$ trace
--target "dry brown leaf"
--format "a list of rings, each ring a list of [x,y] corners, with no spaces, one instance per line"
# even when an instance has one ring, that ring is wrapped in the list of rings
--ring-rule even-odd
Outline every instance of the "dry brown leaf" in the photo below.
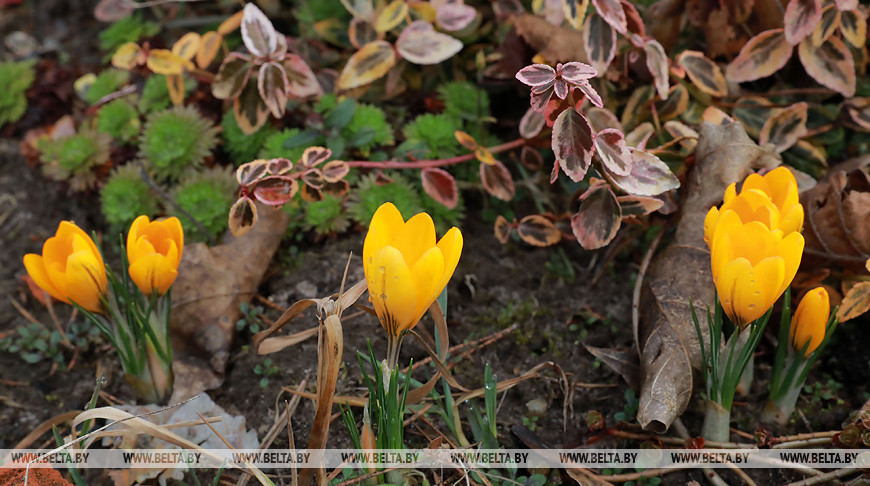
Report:
[[[827,177],[821,181],[812,189],[800,196],[805,209],[805,228],[806,248],[803,262],[804,266],[823,265],[833,263],[860,272],[870,254],[870,156],[863,156],[843,163],[833,168]]]
[[[645,430],[663,433],[687,406],[692,392],[692,368],[700,366],[700,352],[695,328],[690,314],[690,301],[702,312],[713,303],[714,287],[710,271],[710,255],[703,238],[703,225],[706,214],[712,206],[720,204],[725,189],[729,184],[741,181],[755,168],[773,168],[781,163],[777,155],[761,148],[752,141],[739,123],[713,125],[705,122],[701,125],[696,153],[697,165],[686,182],[687,194],[673,243],[653,260],[641,293],[639,341],[641,376],[638,420]]]
[[[215,388],[222,383],[234,332],[234,326],[240,315],[240,304],[251,300],[279,245],[290,218],[283,210],[259,206],[260,222],[242,237],[229,237],[225,244],[210,248],[203,244],[188,245],[185,249],[178,276],[173,288],[173,304],[171,322],[172,344],[175,357],[173,367],[175,382],[172,401],[179,401],[205,390]]]
[[[584,343],[584,348],[590,353],[623,378],[632,390],[636,392],[639,388],[640,378],[640,372],[637,353],[633,347],[625,348],[602,348],[590,346]]]
[[[584,41],[582,32],[572,28],[558,27],[535,15],[528,14],[513,17],[512,21],[518,34],[550,63],[579,61],[589,63],[587,55],[583,46]]]

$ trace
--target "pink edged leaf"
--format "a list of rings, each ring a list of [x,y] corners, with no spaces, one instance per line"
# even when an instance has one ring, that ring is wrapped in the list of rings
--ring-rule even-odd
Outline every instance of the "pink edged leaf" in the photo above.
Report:
[[[607,184],[597,184],[590,187],[581,197],[581,206],[578,212],[571,217],[571,226],[575,237],[584,249],[591,250],[602,248],[611,242],[618,232],[622,217],[621,207],[616,197]]]
[[[625,13],[620,0],[592,0],[592,3],[599,15],[612,27],[617,31],[624,34],[627,32],[627,21]]]
[[[248,59],[237,54],[230,54],[223,61],[212,83],[211,90],[213,95],[219,99],[232,99],[238,97],[242,90],[248,82],[252,69],[252,64]]]
[[[511,200],[515,194],[515,188],[513,180],[509,171],[500,161],[495,160],[493,165],[480,163],[480,176],[483,187],[491,195],[499,199],[507,201]]]
[[[626,143],[630,146],[644,151],[647,142],[655,132],[655,129],[651,122],[643,122],[628,133],[625,136]]]
[[[843,102],[840,106],[844,122],[850,128],[864,132],[870,132],[870,98],[862,97],[857,97]]]
[[[867,29],[867,21],[859,10],[855,9],[840,12],[840,30],[843,35],[844,39],[857,49],[861,49],[864,45],[866,41]]]
[[[269,114],[269,110],[260,95],[256,83],[248,83],[233,103],[234,115],[238,125],[242,132],[249,135],[255,132],[266,123]]]
[[[525,144],[521,150],[520,161],[523,166],[530,170],[537,171],[542,169],[543,165],[543,157],[540,151]]]
[[[595,133],[610,128],[622,131],[622,125],[614,113],[604,108],[594,107],[586,111],[587,120]]]
[[[822,16],[820,21],[812,32],[811,37],[813,45],[819,45],[825,41],[829,37],[841,26],[841,13],[834,4],[830,4],[822,9]]]
[[[346,162],[338,160],[334,160],[327,163],[322,167],[321,172],[324,180],[328,183],[336,183],[344,179],[349,172],[350,168]]]
[[[791,56],[793,48],[786,40],[782,29],[774,29],[762,32],[753,37],[745,44],[736,58],[732,60],[726,68],[726,76],[736,82],[743,82],[752,81],[770,76],[781,69],[787,62]]]
[[[543,127],[545,122],[545,117],[540,113],[530,108],[529,108],[520,120],[519,128],[519,132],[522,137],[528,139],[533,138],[539,134]]]
[[[260,159],[240,165],[235,173],[237,182],[242,186],[249,186],[261,178],[267,175],[269,171],[269,161]]]
[[[646,38],[646,30],[642,18],[634,5],[627,0],[620,0],[627,22],[627,31],[637,37],[642,38]]]
[[[599,70],[592,66],[581,62],[574,61],[563,64],[560,63],[557,67],[557,71],[562,78],[568,82],[574,84],[580,84],[599,75]]]
[[[643,48],[646,55],[646,64],[653,77],[656,90],[659,96],[662,100],[667,99],[669,88],[669,79],[668,81],[669,69],[668,58],[661,44],[655,40],[647,40],[644,44]]]
[[[495,222],[494,227],[494,233],[497,240],[502,244],[506,244],[510,236],[512,226],[503,215],[498,215]]]
[[[637,217],[649,214],[661,208],[664,204],[664,200],[653,197],[627,195],[616,197],[619,203],[621,208],[623,218],[631,216]]]
[[[466,27],[476,18],[477,14],[476,9],[463,3],[449,3],[437,9],[436,19],[437,23],[443,30],[453,32],[460,31]]]
[[[288,93],[297,98],[305,98],[310,96],[321,95],[323,91],[314,73],[302,57],[295,54],[286,54],[282,63],[284,69],[289,83]]]
[[[276,158],[267,160],[267,168],[270,175],[282,175],[292,170],[293,166],[293,162],[285,158]]]
[[[375,18],[375,9],[372,0],[341,0],[342,4],[351,15],[355,18],[359,18],[368,22],[374,22]]]
[[[670,89],[667,100],[661,101],[656,101],[654,105],[659,118],[662,121],[670,120],[678,117],[686,112],[688,108],[690,98],[688,90],[684,84],[676,84]]]
[[[811,39],[806,39],[799,45],[798,52],[801,61],[807,73],[819,83],[847,97],[854,96],[856,88],[855,64],[851,52],[844,42],[836,36],[832,36],[819,46],[813,46]]]
[[[123,1],[125,0],[101,0],[94,9],[94,17],[101,22],[114,22],[123,18],[131,14],[135,10]],[[1,1],[0,5],[4,5]]]
[[[543,64],[533,64],[523,68],[516,73],[515,77],[521,82],[529,86],[536,87],[546,85],[553,82],[556,78],[556,71],[550,66]]]
[[[275,118],[282,118],[285,112],[287,103],[289,84],[284,70],[282,66],[273,62],[262,64],[258,74],[258,89],[261,97],[269,110]]]
[[[615,30],[599,16],[589,16],[586,21],[582,32],[585,50],[593,67],[599,72],[605,72],[615,57],[616,53],[616,43],[617,39]]]
[[[655,196],[680,187],[680,182],[665,163],[660,160],[657,156],[641,150],[633,150],[632,155],[631,173],[625,177],[614,174],[607,174],[609,179],[621,190],[631,195],[646,196]]]
[[[728,95],[727,83],[724,74],[719,66],[699,51],[686,50],[679,54],[676,60],[685,70],[692,83],[702,91],[713,96],[722,97]]]
[[[396,62],[395,51],[390,43],[381,39],[367,44],[354,54],[348,60],[337,80],[336,87],[340,90],[348,90],[369,84],[386,75]]]
[[[672,120],[665,122],[664,129],[675,139],[683,139],[678,143],[690,152],[695,149],[699,136],[698,132],[680,121]]]
[[[454,209],[458,202],[458,192],[456,182],[454,178],[450,173],[443,169],[437,168],[426,168],[421,171],[421,178],[424,191],[433,199],[444,206],[450,209]]]
[[[820,0],[790,0],[786,8],[784,19],[784,32],[786,41],[792,45],[796,45],[813,32],[813,31],[822,19],[822,6]]]
[[[241,24],[241,32],[243,41],[246,47],[254,56],[264,58],[277,50],[279,41],[278,38],[279,35],[275,30],[271,22],[259,8],[253,2],[245,4],[243,16]]]
[[[313,168],[329,159],[332,155],[332,151],[328,148],[316,146],[306,148],[301,158],[300,163],[307,168]]]
[[[228,226],[234,236],[238,237],[243,235],[257,223],[258,217],[258,212],[253,200],[247,197],[242,197],[235,202],[229,211]]]
[[[562,10],[564,17],[573,28],[579,30],[581,29],[585,18],[589,3],[589,0],[561,0]]]
[[[553,85],[545,85],[532,88],[530,95],[530,109],[539,113],[544,113],[550,100],[554,93],[554,82]]]
[[[584,116],[573,109],[567,109],[558,116],[553,126],[552,143],[552,148],[557,161],[565,173],[575,182],[583,180],[590,165],[594,151],[593,132],[587,120]]]
[[[858,0],[835,0],[836,5],[839,10],[844,11],[849,11],[857,9],[859,3]]]
[[[568,93],[568,85],[565,80],[560,78],[555,81],[553,86],[554,92],[558,98],[564,100]]]
[[[767,119],[761,129],[759,137],[759,144],[772,143],[775,147],[776,153],[781,153],[794,145],[803,136],[807,133],[807,128],[808,106],[806,102],[798,102],[774,115]]]
[[[264,204],[272,206],[280,206],[285,204],[293,198],[298,190],[298,183],[294,178],[287,176],[269,176],[259,181],[254,188],[253,193],[257,200]]]
[[[463,43],[454,37],[435,31],[432,25],[425,21],[418,20],[413,22],[403,30],[396,42],[396,49],[402,57],[412,63],[420,65],[428,65],[437,64],[448,59],[463,49]]]
[[[541,215],[530,215],[521,219],[517,227],[517,233],[523,241],[533,246],[540,247],[544,247],[551,246],[558,243],[562,240],[562,233],[550,220]]]
[[[622,132],[615,129],[604,129],[595,136],[594,143],[597,154],[601,160],[604,170],[610,173],[623,176],[630,174],[632,162],[632,156],[626,143]]]
[[[599,108],[603,107],[603,102],[600,96],[597,91],[593,88],[589,82],[582,82],[575,85],[586,97],[594,106]]]

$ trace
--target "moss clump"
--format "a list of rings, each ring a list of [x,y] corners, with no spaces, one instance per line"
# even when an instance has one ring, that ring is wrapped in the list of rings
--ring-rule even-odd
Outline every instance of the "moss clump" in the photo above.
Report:
[[[16,122],[25,113],[27,106],[26,92],[31,86],[34,80],[34,61],[25,61],[23,62],[0,62],[0,128],[7,123]]]
[[[468,82],[451,82],[439,86],[438,91],[439,98],[445,103],[445,113],[466,120],[477,120],[488,118],[490,114],[489,112],[490,104],[487,92],[479,88]]]
[[[98,75],[84,94],[84,98],[87,103],[91,104],[95,103],[104,97],[116,91],[129,80],[129,72],[117,69],[111,68],[103,71]]]
[[[228,111],[223,115],[222,122],[222,131],[221,135],[224,141],[224,147],[237,166],[238,165],[254,160],[268,138],[278,131],[269,125],[265,125],[252,134],[248,135],[244,134],[238,124],[232,111]]]
[[[342,131],[342,136],[348,140],[351,144],[367,155],[371,149],[379,146],[390,145],[394,143],[392,128],[387,122],[385,113],[378,107],[366,104],[358,104],[351,120]]]
[[[151,74],[147,79],[144,86],[139,103],[139,110],[144,114],[162,110],[170,106],[171,102],[166,79],[164,75]],[[192,92],[196,85],[196,83],[186,75],[183,75],[185,96],[186,97]]]
[[[137,110],[130,102],[124,99],[116,99],[101,107],[98,113],[97,120],[97,130],[110,135],[117,140],[124,142],[131,142],[139,133],[141,124]]]
[[[137,164],[128,164],[115,170],[100,191],[101,206],[103,214],[109,224],[118,227],[127,227],[139,215],[153,216],[159,212],[158,201],[148,185],[141,177]]]
[[[455,131],[462,128],[462,124],[458,119],[447,114],[425,114],[417,117],[402,130],[406,140],[399,146],[398,151],[408,153],[418,158],[445,158],[457,155],[464,149],[455,139]]]
[[[217,129],[209,120],[202,118],[195,109],[190,107],[177,107],[149,115],[143,133],[140,138],[140,155],[145,161],[147,166],[160,180],[176,180],[186,170],[201,165],[217,142]]]
[[[373,174],[362,177],[357,187],[351,191],[351,195],[348,200],[348,212],[352,219],[362,225],[368,226],[373,215],[380,205],[386,202],[391,202],[395,205],[406,220],[412,216],[422,211],[420,196],[414,186],[402,175],[395,173],[388,176],[392,179],[391,183],[381,185],[377,184],[377,177]]]
[[[218,238],[227,228],[228,212],[234,200],[234,190],[236,186],[231,167],[215,167],[201,171],[188,173],[181,182],[172,192],[173,200],[205,227],[211,238]],[[208,238],[187,216],[170,207],[170,212],[179,218],[184,229],[186,241],[203,241]]]
[[[46,176],[58,180],[68,180],[73,190],[83,190],[93,187],[97,180],[93,168],[107,162],[110,151],[111,136],[92,130],[84,130],[70,136],[55,140],[46,138],[40,141],[38,145],[43,163],[43,171]]]
[[[305,229],[312,230],[321,235],[344,231],[348,228],[349,224],[348,220],[344,217],[344,211],[341,198],[332,195],[324,194],[324,198],[320,201],[313,202],[305,204]]]
[[[128,42],[137,42],[142,38],[154,36],[159,32],[159,25],[153,22],[148,21],[144,21],[141,14],[136,13],[122,18],[103,30],[99,33],[100,47],[105,52],[112,53],[119,47]]]
[[[286,149],[284,145],[287,140],[298,136],[302,132],[296,128],[289,128],[271,135],[266,139],[259,153],[259,158],[265,159],[280,158],[285,158],[295,163],[300,160],[306,148],[310,146],[323,145],[323,141],[322,137],[318,137],[309,145],[303,144]]]

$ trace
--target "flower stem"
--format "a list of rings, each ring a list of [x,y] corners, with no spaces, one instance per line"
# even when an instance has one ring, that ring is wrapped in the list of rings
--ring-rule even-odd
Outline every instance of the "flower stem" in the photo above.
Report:
[[[706,400],[705,415],[702,432],[703,436],[705,440],[720,442],[729,442],[730,430],[729,426],[730,420],[730,409],[723,408],[719,403],[711,400]]]

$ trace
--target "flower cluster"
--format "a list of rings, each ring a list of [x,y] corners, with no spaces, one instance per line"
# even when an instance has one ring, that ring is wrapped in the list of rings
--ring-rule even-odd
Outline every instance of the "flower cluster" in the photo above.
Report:
[[[723,308],[728,317],[741,329],[765,314],[791,283],[799,267],[804,245],[804,238],[800,233],[803,223],[803,209],[799,202],[797,185],[793,175],[786,167],[780,167],[764,175],[752,174],[744,182],[741,192],[737,194],[735,184],[731,184],[725,193],[723,206],[709,210],[705,222],[705,239],[710,248],[713,279]]]

